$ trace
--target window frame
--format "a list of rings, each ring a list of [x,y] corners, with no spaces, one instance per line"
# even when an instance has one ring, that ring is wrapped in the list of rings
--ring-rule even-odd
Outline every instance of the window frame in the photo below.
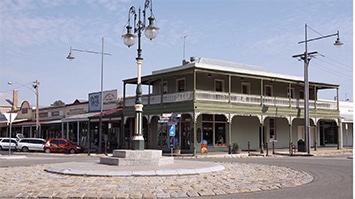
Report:
[[[264,87],[264,96],[269,96],[269,97],[273,96],[273,86],[270,84],[266,84]],[[270,88],[270,95],[267,94],[267,88]]]
[[[176,79],[176,92],[185,92],[186,90],[186,79],[184,78],[178,78],[180,79]],[[183,81],[184,85],[183,83],[183,88],[180,88],[180,86],[179,82],[180,82]]]
[[[168,92],[168,81],[163,81],[162,84],[162,94],[167,94]]]
[[[242,82],[241,85],[241,93],[243,94],[250,94],[251,88],[251,84],[248,82]],[[247,91],[248,92],[244,93],[244,91],[243,87],[246,86]]]
[[[215,79],[214,84],[214,91],[219,92],[224,92],[224,80],[222,79]],[[217,83],[220,83],[221,87],[220,89],[222,90],[217,90]]]

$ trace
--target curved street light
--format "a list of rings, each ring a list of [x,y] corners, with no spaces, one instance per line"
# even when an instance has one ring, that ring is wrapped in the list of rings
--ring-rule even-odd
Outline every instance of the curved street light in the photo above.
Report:
[[[155,19],[152,10],[152,0],[146,0],[145,3],[143,13],[143,22],[141,19],[141,9],[139,8],[137,13],[135,7],[133,6],[130,7],[128,15],[128,22],[126,27],[127,31],[125,35],[124,33],[122,36],[124,44],[130,47],[134,45],[137,37],[134,33],[138,33],[138,46],[137,51],[138,55],[136,59],[137,65],[137,83],[135,105],[135,132],[133,138],[133,150],[144,150],[144,138],[142,134],[142,118],[143,108],[142,99],[141,76],[141,66],[143,59],[141,56],[142,52],[141,45],[141,36],[143,29],[146,37],[151,40],[157,37],[158,32],[159,28],[154,25],[154,21]],[[146,14],[148,8],[150,12],[150,16],[148,18],[150,24],[146,25]],[[132,31],[132,27],[130,24],[132,16],[134,19],[133,34]],[[137,20],[137,16],[138,14],[138,22]]]
[[[99,146],[98,153],[101,153],[102,143],[102,121],[103,103],[103,71],[104,55],[112,55],[104,52],[104,38],[102,38],[102,48],[101,52],[92,51],[86,50],[77,49],[70,47],[70,51],[67,57],[66,57],[68,60],[72,60],[76,58],[72,55],[72,51],[82,52],[96,54],[100,54],[101,56],[101,82],[100,101],[100,109],[99,128]],[[88,136],[89,142],[88,151],[88,155],[90,155],[90,133],[89,131]]]
[[[34,91],[27,85],[21,83],[8,81],[8,85],[18,84],[27,88],[33,92],[35,94],[36,98],[36,117],[35,115],[36,121],[36,129],[37,137],[41,137],[39,130],[40,123],[39,122],[39,86],[40,82],[37,80],[36,80],[32,82],[32,87],[36,90]]]
[[[298,42],[298,44],[305,43],[305,52],[302,54],[292,56],[293,58],[297,58],[300,57],[304,62],[304,116],[305,120],[304,129],[306,137],[306,139],[307,153],[310,154],[310,144],[311,146],[310,139],[310,133],[309,102],[309,86],[308,73],[308,69],[309,63],[314,54],[316,54],[319,52],[308,52],[307,43],[313,41],[318,40],[330,37],[337,36],[337,38],[335,42],[334,43],[335,46],[339,46],[343,45],[339,38],[339,31],[336,32],[338,33],[332,34],[310,39],[307,38],[307,29],[308,27],[306,23],[305,26],[305,40],[303,41]],[[317,148],[317,144],[315,144],[315,149]]]

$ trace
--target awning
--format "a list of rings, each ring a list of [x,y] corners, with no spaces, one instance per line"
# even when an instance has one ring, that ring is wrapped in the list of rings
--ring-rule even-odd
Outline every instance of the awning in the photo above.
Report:
[[[60,121],[65,122],[70,122],[85,121],[89,121],[89,117],[91,117],[99,113],[97,112],[90,112],[92,113],[87,113],[75,115],[61,119],[63,120]]]

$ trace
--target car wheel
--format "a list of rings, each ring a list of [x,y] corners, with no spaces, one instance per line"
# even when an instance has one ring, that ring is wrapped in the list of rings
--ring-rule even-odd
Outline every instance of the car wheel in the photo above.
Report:
[[[20,150],[23,152],[28,152],[29,151],[28,147],[24,147]]]
[[[70,149],[69,152],[71,154],[75,154],[75,150],[74,149]]]
[[[3,150],[2,146],[0,146],[0,150]]]
[[[45,153],[51,153],[51,150],[48,148],[46,148],[45,151]]]

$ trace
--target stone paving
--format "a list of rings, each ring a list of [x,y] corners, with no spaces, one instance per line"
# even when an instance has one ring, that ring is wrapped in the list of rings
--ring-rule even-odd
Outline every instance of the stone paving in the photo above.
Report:
[[[149,199],[162,198],[182,198],[242,193],[269,190],[299,186],[311,182],[314,178],[303,171],[299,171],[288,168],[268,165],[249,164],[234,162],[230,163],[217,163],[224,166],[224,170],[194,175],[154,176],[139,176],[105,177],[77,176],[57,174],[43,171],[51,165],[40,165],[25,167],[0,168],[0,198],[66,198],[70,199],[79,198],[100,198],[104,199],[123,198],[145,198]]]

